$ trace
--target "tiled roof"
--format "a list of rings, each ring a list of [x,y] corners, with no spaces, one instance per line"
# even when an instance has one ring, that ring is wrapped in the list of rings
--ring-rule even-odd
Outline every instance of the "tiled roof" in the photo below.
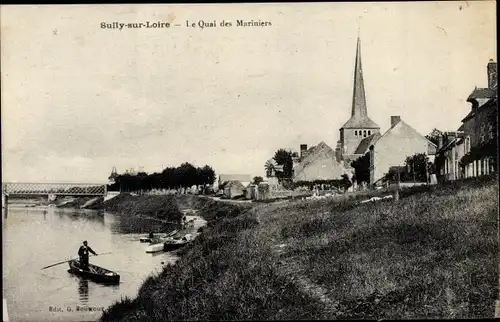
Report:
[[[474,114],[473,111],[470,111],[462,120],[461,122],[464,122],[469,119],[473,117]]]
[[[359,144],[355,152],[355,154],[365,154],[371,145],[375,143],[381,136],[379,133],[375,133],[377,134],[373,134],[363,139]]]
[[[399,121],[399,122],[392,127],[387,130],[381,137],[383,137],[387,135],[393,131],[396,127],[404,127],[408,129],[416,135],[420,136],[426,140],[428,144],[428,149],[427,154],[432,155],[430,154],[435,154],[435,151],[437,147],[437,145],[432,142],[422,135],[416,130],[408,124],[402,120]]]
[[[497,95],[495,95],[481,105],[476,109],[476,112],[485,108],[488,108],[493,105],[494,106],[496,106],[497,99]],[[474,109],[472,109],[462,120],[461,122],[464,122],[471,118],[476,114]]]
[[[342,127],[343,128],[352,128],[371,129],[379,129],[380,127],[373,121],[367,116],[359,116],[355,115],[350,118]]]
[[[251,176],[248,174],[220,174],[219,177],[219,182],[222,183],[230,181],[250,182],[251,181]]]
[[[301,175],[304,170],[311,164],[315,162],[319,158],[325,157],[331,160],[333,165],[334,169],[330,169],[335,172],[340,168],[343,172],[343,164],[337,161],[335,151],[323,141],[319,143],[319,144],[308,150],[307,156],[302,159],[300,163],[295,166],[294,170],[295,174],[294,175],[295,178]]]
[[[496,93],[496,91],[492,89],[488,88],[476,88],[469,96],[467,100],[467,101],[475,99],[489,99],[494,97]]]
[[[235,180],[231,180],[224,185],[224,189],[227,188],[231,188],[235,187],[237,188],[244,189],[245,187],[245,186],[242,182]]]

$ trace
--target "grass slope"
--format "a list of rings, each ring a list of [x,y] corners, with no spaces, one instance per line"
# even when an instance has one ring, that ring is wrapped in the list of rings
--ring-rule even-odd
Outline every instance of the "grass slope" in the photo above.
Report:
[[[176,265],[166,267],[162,273],[147,280],[142,287],[136,299],[125,299],[108,308],[101,317],[102,321],[175,320],[322,319],[383,318],[469,318],[494,316],[493,304],[498,291],[496,226],[498,186],[495,178],[481,178],[435,187],[419,187],[402,191],[400,202],[385,201],[360,205],[356,199],[308,201],[297,201],[254,206],[251,210],[200,199],[183,200],[209,213],[210,225],[185,251]],[[220,213],[218,207],[226,207]]]
[[[161,219],[167,221],[178,222],[182,217],[182,213],[179,211],[175,197],[171,195],[165,195],[157,196],[159,195],[145,196],[135,196],[128,194],[121,194],[103,203],[103,209],[126,215],[136,216],[140,215],[153,218]]]

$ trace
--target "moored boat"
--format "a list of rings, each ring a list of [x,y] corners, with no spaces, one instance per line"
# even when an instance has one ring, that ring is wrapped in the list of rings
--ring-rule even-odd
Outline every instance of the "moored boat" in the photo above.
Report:
[[[160,234],[154,234],[154,236],[153,238],[147,237],[142,237],[140,238],[140,242],[146,242],[154,244],[163,242],[163,239],[166,239],[174,235],[179,231],[177,230],[175,230],[167,234],[166,233]]]
[[[164,243],[159,243],[155,244],[152,244],[147,247],[145,251],[147,252],[145,253],[152,253],[159,252],[164,250]]]
[[[84,270],[80,268],[78,260],[72,260],[68,262],[70,269],[67,271],[76,275],[88,278],[95,282],[106,284],[118,284],[120,280],[120,275],[110,270],[97,266],[98,265],[89,264],[89,270]]]
[[[168,240],[162,245],[164,245],[163,250],[166,251],[174,250],[182,247],[191,242],[193,238],[191,234],[187,234],[180,238],[174,238],[170,240]]]

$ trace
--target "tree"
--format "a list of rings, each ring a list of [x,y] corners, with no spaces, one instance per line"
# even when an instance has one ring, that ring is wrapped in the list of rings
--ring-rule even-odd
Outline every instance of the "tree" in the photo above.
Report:
[[[358,184],[365,182],[369,183],[370,181],[370,152],[368,152],[351,163],[351,166],[354,168],[355,172],[355,179]]]
[[[188,162],[184,162],[181,166],[176,169],[176,173],[178,177],[179,179],[180,177],[180,186],[185,188],[190,187],[196,184],[197,180],[197,173],[196,169],[193,165]]]
[[[278,165],[282,165],[283,167],[283,171],[279,174],[277,173],[278,178],[283,179],[291,179],[293,174],[293,165],[292,152],[284,149],[279,149],[279,150],[275,152],[274,159]]]
[[[170,189],[174,188],[178,186],[178,183],[176,175],[176,168],[172,167],[168,167],[163,170],[161,174],[162,182],[162,188]]]
[[[266,176],[269,177],[270,177],[275,169],[274,166],[275,163],[274,159],[273,159],[266,161],[264,168],[265,166]]]
[[[215,171],[210,166],[206,165],[202,168],[201,169],[202,183],[205,185],[211,185],[215,182],[216,178]]]
[[[429,164],[430,164],[428,156],[424,153],[419,153],[412,156],[406,158],[405,165],[406,163],[408,173],[410,173],[410,178],[414,178],[414,180],[427,182],[427,179],[429,171]]]
[[[347,174],[342,174],[341,179],[342,177],[342,181],[341,185],[344,189],[346,192],[352,185],[352,183]]]
[[[425,136],[427,139],[437,145],[439,144],[439,139],[443,134],[443,132],[435,128],[434,128],[429,134]]]
[[[261,176],[257,176],[253,178],[253,183],[257,185],[262,182],[264,181],[262,177]]]
[[[109,190],[116,190],[132,192],[141,190],[145,191],[153,189],[169,189],[181,187],[190,187],[194,185],[212,185],[215,181],[215,172],[210,166],[206,165],[201,168],[196,168],[191,164],[186,162],[177,167],[167,167],[160,173],[156,173],[148,174],[144,171],[134,174],[129,171],[124,174],[116,176],[115,183],[109,186]]]

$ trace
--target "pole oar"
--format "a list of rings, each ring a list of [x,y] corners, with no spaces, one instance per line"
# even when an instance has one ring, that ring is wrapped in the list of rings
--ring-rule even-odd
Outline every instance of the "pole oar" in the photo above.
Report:
[[[68,260],[56,263],[42,268],[41,270],[55,266],[60,265],[71,261],[74,259],[69,259],[71,260]],[[111,252],[106,252],[108,253],[97,254],[100,256],[108,254],[111,254]],[[89,256],[93,256],[95,255],[91,255]]]

